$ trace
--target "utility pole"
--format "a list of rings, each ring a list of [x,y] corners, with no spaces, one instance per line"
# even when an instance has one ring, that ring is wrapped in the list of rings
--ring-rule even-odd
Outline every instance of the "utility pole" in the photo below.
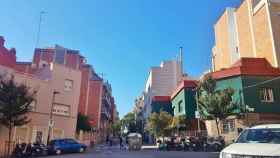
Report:
[[[196,93],[195,91],[196,95],[195,93],[196,97],[196,101],[197,113],[196,111],[197,114],[195,115],[199,115],[199,117],[197,119],[198,130],[199,134],[201,132],[200,121],[199,106],[198,103],[198,88],[196,88]]]
[[[49,145],[50,137],[51,130],[54,124],[53,117],[53,110],[55,99],[56,94],[60,94],[59,93],[58,91],[54,91],[53,93],[51,106],[49,116],[48,131],[47,141],[47,145]]]
[[[43,14],[47,13],[45,11],[41,11],[40,14],[39,22],[37,35],[36,39],[37,37],[36,41],[35,48],[37,48],[39,44],[40,38],[41,26]]]

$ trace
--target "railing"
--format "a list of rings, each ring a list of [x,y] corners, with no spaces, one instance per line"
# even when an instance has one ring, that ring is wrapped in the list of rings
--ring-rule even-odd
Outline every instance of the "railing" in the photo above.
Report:
[[[188,130],[190,131],[187,131],[180,133],[181,136],[188,137],[204,136],[207,136],[208,135],[206,130],[200,130],[202,131],[194,130]]]

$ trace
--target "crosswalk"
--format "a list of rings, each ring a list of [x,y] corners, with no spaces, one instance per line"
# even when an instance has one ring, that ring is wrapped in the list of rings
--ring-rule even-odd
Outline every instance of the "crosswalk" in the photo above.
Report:
[[[126,149],[126,147],[123,147],[121,150],[119,145],[115,145],[111,146],[104,144],[100,144],[102,145],[98,145],[95,147],[95,151],[97,152],[101,152],[107,154],[113,154],[111,153],[116,152],[125,151]]]

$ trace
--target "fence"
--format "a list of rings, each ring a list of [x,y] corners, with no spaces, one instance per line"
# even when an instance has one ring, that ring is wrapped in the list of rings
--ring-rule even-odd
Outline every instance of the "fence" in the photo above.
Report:
[[[188,130],[190,131],[186,131],[182,133],[180,133],[181,136],[188,137],[204,136],[207,136],[207,131],[205,130],[197,131],[199,130]]]

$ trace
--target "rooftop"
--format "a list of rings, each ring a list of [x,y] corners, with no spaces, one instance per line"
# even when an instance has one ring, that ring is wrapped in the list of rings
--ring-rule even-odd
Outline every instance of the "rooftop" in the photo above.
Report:
[[[211,74],[214,79],[220,79],[230,77],[243,75],[260,76],[280,76],[280,69],[278,68],[272,67],[268,61],[264,58],[242,58],[234,64],[233,63],[232,67],[213,72]]]
[[[171,97],[172,100],[182,89],[187,88],[193,88],[197,87],[197,85],[198,81],[194,80],[183,80],[175,90],[172,94]]]

